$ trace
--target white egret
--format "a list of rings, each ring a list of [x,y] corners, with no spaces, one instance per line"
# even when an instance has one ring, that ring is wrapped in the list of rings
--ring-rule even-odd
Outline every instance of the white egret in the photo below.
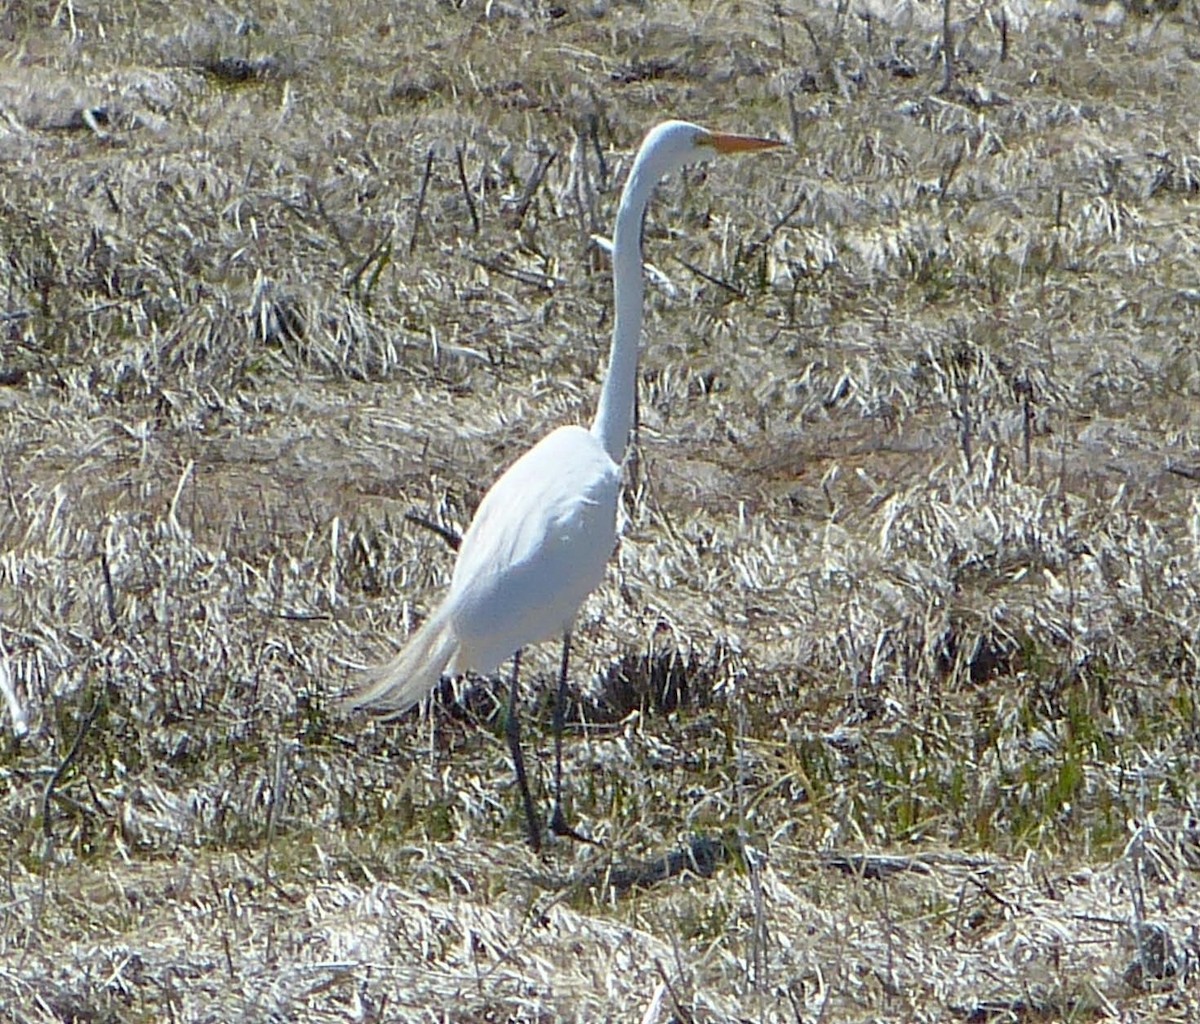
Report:
[[[549,827],[557,834],[574,835],[564,821],[561,805],[561,736],[572,622],[584,600],[602,580],[616,541],[616,515],[622,463],[633,419],[643,301],[642,225],[646,206],[659,179],[681,167],[720,154],[765,150],[783,144],[774,140],[714,132],[690,123],[672,120],[652,128],[642,144],[626,181],[615,221],[612,256],[615,313],[609,365],[591,429],[574,424],[555,429],[513,463],[487,491],[461,541],[448,594],[392,661],[371,671],[348,704],[392,717],[407,711],[429,693],[444,674],[493,673],[505,659],[513,658],[506,733],[525,809],[530,845],[540,849],[541,831],[525,775],[516,710],[521,649],[528,645],[559,637],[563,642],[555,718],[556,745],[555,806]]]

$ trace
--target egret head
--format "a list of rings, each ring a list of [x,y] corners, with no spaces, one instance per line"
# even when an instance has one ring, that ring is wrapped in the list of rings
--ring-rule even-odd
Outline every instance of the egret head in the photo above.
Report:
[[[637,161],[646,177],[656,179],[689,164],[709,159],[717,155],[762,150],[785,145],[780,141],[742,135],[715,132],[689,122],[672,120],[660,124],[651,129],[642,144]]]

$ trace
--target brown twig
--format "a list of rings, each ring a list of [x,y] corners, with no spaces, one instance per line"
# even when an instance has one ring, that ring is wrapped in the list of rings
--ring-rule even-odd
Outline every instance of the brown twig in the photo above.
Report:
[[[407,511],[404,516],[405,520],[428,530],[442,538],[452,550],[457,551],[461,544],[461,535],[451,528],[437,523],[414,511]]]
[[[477,235],[481,228],[481,221],[467,180],[464,162],[463,150],[461,146],[455,149],[457,171],[460,184],[467,204],[473,227],[473,233]]]
[[[427,152],[423,176],[418,196],[408,248],[409,255],[412,255],[415,250],[429,183],[431,176],[435,150],[431,147]]]
[[[547,171],[559,154],[555,149],[549,153],[535,168],[513,212],[513,226],[518,229],[523,225],[532,201],[545,178]]]
[[[723,289],[741,299],[746,299],[745,291],[729,282],[710,274],[679,256],[675,256],[676,261],[698,277],[714,285]]]
[[[951,20],[951,0],[943,0],[942,45],[943,80],[938,91],[943,94],[949,92],[953,85],[954,79],[954,45]]]

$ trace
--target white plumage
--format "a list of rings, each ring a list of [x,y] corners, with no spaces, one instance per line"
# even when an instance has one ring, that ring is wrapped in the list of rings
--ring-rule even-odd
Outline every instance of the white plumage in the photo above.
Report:
[[[349,704],[387,715],[402,714],[429,693],[443,674],[490,673],[529,644],[559,637],[565,640],[559,694],[561,708],[572,622],[586,597],[601,582],[616,541],[616,513],[622,461],[633,418],[643,300],[641,227],[647,203],[660,177],[684,165],[719,153],[758,150],[780,145],[775,141],[712,132],[688,122],[669,121],[651,130],[639,150],[621,196],[613,237],[614,325],[609,364],[592,428],[558,427],[511,465],[487,492],[462,540],[447,597],[391,661],[369,673]],[[515,715],[518,659],[514,666],[508,737],[528,819],[531,844],[538,846],[540,834],[524,774]],[[561,809],[557,802],[552,828],[562,831]],[[561,785],[561,709],[557,777]]]
[[[366,686],[353,697],[353,705],[393,715],[401,714],[425,697],[443,674],[490,674],[524,645],[565,637],[582,602],[601,581],[616,541],[615,522],[621,471],[589,431],[574,425],[557,428],[512,464],[487,492],[462,540],[448,593],[444,601],[393,660],[373,671]],[[516,516],[515,509],[537,510]]]

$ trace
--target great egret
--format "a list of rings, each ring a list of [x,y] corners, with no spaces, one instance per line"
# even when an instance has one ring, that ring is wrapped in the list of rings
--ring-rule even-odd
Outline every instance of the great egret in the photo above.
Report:
[[[575,835],[565,823],[561,806],[562,726],[572,623],[583,601],[601,581],[616,543],[616,515],[621,468],[633,417],[643,305],[642,224],[647,203],[659,179],[685,165],[723,154],[763,150],[783,144],[773,140],[710,131],[697,125],[673,120],[652,128],[641,145],[624,188],[615,221],[612,258],[615,315],[609,364],[591,429],[573,425],[556,428],[510,466],[486,493],[461,541],[447,596],[392,660],[370,672],[347,703],[391,717],[404,713],[432,690],[443,674],[493,673],[506,658],[513,657],[506,734],[525,810],[530,846],[540,849],[541,830],[525,774],[516,709],[521,648],[560,636],[563,642],[556,710],[555,806],[549,827],[557,834]]]

